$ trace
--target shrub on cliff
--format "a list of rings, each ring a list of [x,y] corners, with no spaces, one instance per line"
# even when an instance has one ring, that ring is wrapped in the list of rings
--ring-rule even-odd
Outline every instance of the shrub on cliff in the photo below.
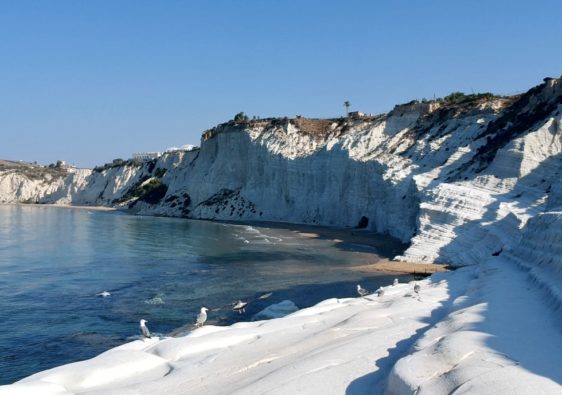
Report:
[[[451,104],[467,103],[483,99],[487,100],[496,97],[491,93],[488,92],[475,94],[470,94],[468,95],[462,92],[454,92],[443,98],[446,103]]]
[[[140,201],[146,202],[150,204],[155,204],[160,202],[160,201],[166,194],[168,187],[159,180],[161,179],[153,178],[146,182],[148,178],[144,176],[129,189],[125,195],[115,201],[115,203],[122,203],[131,199],[136,198]]]
[[[133,160],[124,160],[120,158],[116,158],[112,162],[103,164],[103,165],[96,166],[91,170],[94,172],[100,173],[106,170],[113,168],[121,167],[126,166],[131,166],[136,164]]]
[[[444,97],[444,101],[448,103],[456,103],[460,102],[464,100],[466,95],[462,92],[458,91],[457,92],[453,92],[447,96]]]
[[[248,121],[249,119],[249,118],[244,112],[240,112],[235,115],[233,120],[234,120],[235,123],[243,123]]]
[[[138,200],[146,202],[150,204],[155,204],[159,203],[162,198],[166,195],[168,187],[164,184],[158,179],[151,179],[147,184],[143,185],[142,190],[142,194]]]
[[[161,178],[163,177],[167,170],[166,168],[157,168],[154,173],[154,177]]]

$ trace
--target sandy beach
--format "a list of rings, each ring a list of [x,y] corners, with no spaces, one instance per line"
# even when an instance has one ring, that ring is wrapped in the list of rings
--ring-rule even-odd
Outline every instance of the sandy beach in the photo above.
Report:
[[[430,274],[440,272],[445,272],[450,270],[448,266],[444,265],[398,261],[383,259],[371,264],[353,267],[352,270],[356,270],[362,272],[392,272],[414,274]]]

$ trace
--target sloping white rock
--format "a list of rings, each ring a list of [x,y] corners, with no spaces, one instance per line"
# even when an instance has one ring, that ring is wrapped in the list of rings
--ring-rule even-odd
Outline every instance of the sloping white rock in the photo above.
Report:
[[[485,264],[438,274],[420,282],[420,294],[413,292],[414,283],[385,286],[384,297],[371,296],[353,299],[330,299],[282,318],[267,321],[243,322],[227,327],[205,326],[182,337],[138,340],[119,347],[90,360],[55,368],[29,377],[11,386],[0,387],[0,394],[24,393],[67,394],[174,394],[191,393],[218,394],[276,394],[297,393],[308,394],[421,393],[425,394],[468,393],[554,394],[562,392],[559,349],[562,345],[562,335],[550,307],[544,304],[545,293],[539,288],[531,288],[532,282],[525,271],[499,257]]]

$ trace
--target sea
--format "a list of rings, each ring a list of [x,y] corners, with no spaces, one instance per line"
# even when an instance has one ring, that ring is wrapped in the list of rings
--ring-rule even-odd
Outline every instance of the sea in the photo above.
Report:
[[[31,205],[0,205],[0,384],[9,384],[37,372],[64,364],[91,358],[111,348],[138,338],[139,319],[146,319],[152,332],[163,336],[192,323],[202,306],[210,308],[208,325],[228,325],[241,321],[251,321],[256,314],[271,305],[290,299],[301,309],[329,298],[356,297],[356,284],[374,290],[398,277],[403,281],[411,280],[410,275],[359,271],[358,267],[401,252],[405,246],[387,236],[349,230],[281,224],[243,224],[129,215],[116,211]],[[236,300],[248,301],[247,312],[240,314],[231,309]],[[111,296],[97,296],[106,290]]]

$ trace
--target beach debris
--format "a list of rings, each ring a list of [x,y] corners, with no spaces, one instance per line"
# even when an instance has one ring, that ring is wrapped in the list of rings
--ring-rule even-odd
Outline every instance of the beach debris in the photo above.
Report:
[[[94,296],[103,297],[107,297],[111,296],[111,293],[108,291],[103,291],[98,293]]]
[[[149,330],[145,323],[149,322],[141,318],[139,328],[141,335],[145,338],[151,338],[151,335]]]
[[[363,288],[362,288],[360,284],[357,284],[357,293],[362,297],[363,297],[369,294],[369,291],[367,289]]]
[[[208,308],[204,307],[202,307],[199,314],[197,316],[195,324],[196,327],[202,327],[206,321],[207,319],[207,314]]]
[[[247,307],[248,303],[249,302],[243,302],[242,300],[238,300],[233,306],[233,310],[239,312],[240,314],[245,313],[245,308]]]
[[[398,278],[395,278],[393,282],[393,286],[397,286],[399,283],[399,282]]]

